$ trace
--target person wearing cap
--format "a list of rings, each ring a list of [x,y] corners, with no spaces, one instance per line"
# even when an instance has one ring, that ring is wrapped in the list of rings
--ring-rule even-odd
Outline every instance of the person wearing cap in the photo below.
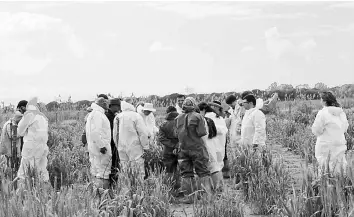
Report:
[[[178,157],[175,150],[178,148],[178,138],[175,131],[175,118],[179,115],[175,107],[169,106],[166,111],[167,114],[164,122],[160,125],[158,134],[157,139],[163,146],[163,162],[166,169],[167,176],[174,182],[174,189],[180,188],[180,184],[178,178],[177,169],[178,161]]]
[[[28,101],[24,115],[18,125],[18,130],[17,132],[19,136],[23,136],[24,143],[21,155],[22,156],[20,166],[17,175],[20,180],[23,181],[28,173],[27,168],[35,169],[41,180],[45,181],[45,182],[49,181],[49,176],[47,168],[47,157],[49,150],[47,145],[48,137],[48,120],[46,116],[39,110],[38,105],[38,99],[39,98],[35,97]]]
[[[23,114],[26,112],[26,107],[28,102],[25,100],[21,100],[18,104],[16,110],[17,110]]]
[[[148,133],[149,143],[152,144],[154,140],[155,136],[158,132],[158,127],[157,129],[155,118],[153,112],[155,112],[157,110],[153,108],[153,104],[151,103],[144,103],[144,104],[141,109],[141,110],[137,112],[141,115],[148,130]]]
[[[140,115],[135,111],[135,107],[131,104],[125,101],[121,101],[121,108],[122,112],[117,115],[114,120],[113,129],[113,138],[115,143],[118,150],[121,165],[124,169],[128,169],[132,167],[137,167],[141,178],[144,178],[145,174],[144,159],[142,158],[144,151],[149,149],[148,132],[147,128],[141,115]]]
[[[109,109],[108,108],[108,104],[106,99],[100,97],[91,105],[92,111],[87,117],[86,128],[86,133],[91,166],[90,170],[93,177],[95,177],[95,184],[106,189],[109,187],[109,179],[111,171],[112,157],[111,144],[111,130],[109,121],[105,114],[105,110]]]
[[[256,107],[256,99],[254,95],[250,94],[243,97],[242,102],[243,106],[246,111],[244,116],[242,120],[241,129],[241,145],[251,146],[255,149],[262,146],[265,146],[266,136],[266,119],[264,113],[257,108]]]
[[[199,113],[199,109],[195,99],[192,97],[187,97],[182,104],[183,113],[176,118],[176,126],[179,143],[179,157],[178,161],[181,173],[181,189],[186,197],[183,202],[189,203],[191,200],[188,195],[198,190],[196,181],[194,177],[194,171],[195,171],[208,194],[211,193],[212,187],[212,182],[210,176],[210,172],[208,168],[209,162],[209,155],[205,141],[203,138],[208,135],[208,131],[204,117]]]
[[[12,152],[11,148],[12,146],[12,142],[14,138],[13,132],[15,132],[11,128],[17,128],[18,124],[22,118],[24,116],[23,115],[20,111],[16,111],[14,117],[7,121],[3,126],[0,143],[0,155],[5,155],[8,164],[9,166],[9,160],[12,156]],[[16,157],[19,163],[20,162],[21,156],[21,138],[16,135],[16,141],[17,157]]]
[[[117,174],[119,169],[119,156],[118,151],[115,145],[113,138],[113,125],[115,116],[120,112],[121,108],[121,104],[120,99],[116,98],[109,100],[109,107],[105,114],[108,119],[110,123],[111,131],[111,142],[112,158],[112,162],[110,178],[110,182],[112,186],[117,182],[117,178],[118,178]]]

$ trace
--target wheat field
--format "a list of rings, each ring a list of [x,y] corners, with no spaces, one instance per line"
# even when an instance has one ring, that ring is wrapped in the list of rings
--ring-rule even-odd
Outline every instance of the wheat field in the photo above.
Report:
[[[225,181],[224,192],[220,195],[213,195],[211,199],[195,199],[194,203],[190,205],[179,204],[171,193],[171,183],[166,179],[163,171],[151,174],[150,181],[145,181],[137,177],[137,170],[133,168],[124,168],[120,174],[116,188],[112,190],[96,189],[90,182],[88,157],[80,140],[84,125],[85,111],[76,111],[46,112],[50,122],[50,137],[48,143],[50,150],[48,158],[48,167],[51,185],[39,182],[35,177],[28,178],[25,189],[12,190],[9,178],[9,170],[2,156],[0,160],[0,217],[13,217],[56,216],[60,217],[75,216],[120,216],[124,217],[145,216],[167,217],[172,216],[200,216],[204,217],[219,216],[235,217],[252,215],[305,217],[310,216],[354,216],[354,191],[353,187],[354,173],[351,153],[346,154],[350,164],[347,175],[341,174],[331,178],[323,176],[315,187],[313,183],[319,175],[314,154],[314,147],[316,139],[310,128],[321,105],[316,101],[278,102],[276,110],[267,116],[267,148],[258,155],[254,155],[250,149],[240,147],[235,153],[228,152],[231,169],[231,179]],[[341,100],[350,124],[346,137],[348,149],[352,149],[354,142],[354,107],[353,100]],[[151,164],[161,161],[161,148],[152,148],[147,156],[146,161]],[[158,108],[155,115],[158,126],[164,119],[164,108]],[[0,120],[1,124],[9,118],[12,114],[3,114]],[[242,181],[241,189],[235,189],[235,181]]]

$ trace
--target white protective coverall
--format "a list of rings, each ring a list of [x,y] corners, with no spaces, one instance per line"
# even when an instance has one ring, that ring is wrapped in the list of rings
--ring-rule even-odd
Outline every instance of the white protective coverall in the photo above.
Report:
[[[345,172],[345,168],[347,163],[345,156],[345,152],[347,149],[346,144],[346,140],[344,134],[348,128],[348,123],[346,115],[342,109],[338,107],[329,107],[325,107],[321,110],[318,113],[313,124],[312,129],[313,134],[317,136],[317,140],[315,148],[315,156],[319,164],[321,170],[323,165],[327,169],[327,159],[330,154],[329,164],[330,172],[340,172],[341,166],[342,163]]]
[[[262,111],[256,108],[252,108],[248,110],[247,109],[244,116],[242,120],[241,131],[241,144],[251,146],[254,144],[256,144],[260,146],[264,146],[265,145],[266,137],[266,120],[265,116]]]
[[[95,177],[99,179],[108,179],[111,172],[111,165],[112,153],[110,144],[111,140],[111,130],[109,121],[105,114],[105,110],[101,107],[95,103],[92,103],[91,108],[94,110],[88,115],[86,125],[86,135],[87,139],[89,156],[91,165],[91,174]],[[105,147],[107,150],[105,154],[100,153],[100,149]]]
[[[141,116],[142,117],[145,124],[147,128],[148,132],[149,143],[152,144],[153,144],[154,139],[156,134],[158,133],[158,129],[156,125],[156,121],[153,112],[152,112],[147,116],[143,113],[142,106],[139,105],[137,108],[137,111]]]
[[[216,118],[216,114],[213,112],[209,112],[205,114],[205,117],[207,117],[213,120],[215,124],[217,132],[217,136],[211,139],[215,147],[216,153],[216,163],[211,172],[221,171],[224,165],[223,158],[224,160],[225,151],[226,135],[228,131],[224,118],[220,116]]]
[[[12,144],[12,139],[11,130],[10,128],[12,120],[11,119],[6,122],[5,123],[2,130],[0,144],[0,155],[4,155],[8,157],[10,157],[12,156],[12,152],[11,148]],[[20,149],[21,143],[21,138],[19,137],[17,137],[16,146],[17,144],[17,156],[20,157],[21,157],[21,153]]]
[[[49,176],[47,168],[47,157],[49,150],[47,145],[48,137],[48,120],[44,114],[40,112],[37,106],[37,98],[33,98],[28,102],[26,110],[27,110],[18,125],[18,136],[23,136],[24,143],[21,155],[22,155],[21,162],[17,175],[19,179],[24,179],[26,175],[28,167],[35,168],[39,175],[43,181],[49,181]]]
[[[229,112],[231,114],[229,118],[230,122],[229,132],[230,140],[230,147],[234,152],[238,144],[240,144],[241,140],[241,132],[242,115],[244,112],[244,108],[237,103],[235,106],[235,110],[230,107]]]
[[[149,149],[148,132],[147,128],[141,115],[136,112],[133,105],[122,100],[121,105],[122,112],[117,115],[114,120],[113,137],[115,143],[117,147],[121,163],[124,164],[131,163],[136,164],[139,168],[141,173],[144,174],[144,160],[142,156],[145,150]]]

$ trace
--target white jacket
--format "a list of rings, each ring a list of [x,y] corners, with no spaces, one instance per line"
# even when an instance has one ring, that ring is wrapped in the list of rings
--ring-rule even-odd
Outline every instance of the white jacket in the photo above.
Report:
[[[205,114],[205,118],[206,116],[214,121],[217,132],[217,133],[216,137],[212,138],[211,141],[213,144],[215,148],[215,155],[216,160],[215,164],[212,165],[210,169],[212,173],[217,171],[221,171],[224,165],[223,161],[225,153],[226,133],[227,135],[228,129],[226,123],[223,117],[216,117],[216,114],[212,112],[209,112]]]
[[[155,118],[153,113],[152,112],[147,116],[144,114],[142,110],[138,110],[138,112],[141,116],[142,117],[145,124],[147,128],[148,132],[148,138],[149,136],[151,140],[153,140],[155,136],[158,132],[158,127],[157,129]]]
[[[338,157],[337,155],[341,153],[343,155],[347,148],[346,145],[346,140],[344,134],[347,130],[349,125],[347,119],[346,115],[342,109],[338,107],[325,107],[319,111],[312,126],[312,130],[313,134],[317,136],[317,140],[315,150],[315,155],[317,159],[322,157],[323,159],[327,159],[329,153],[331,153],[331,158],[334,159]]]
[[[122,100],[121,105],[122,112],[117,115],[114,120],[113,139],[117,147],[121,161],[133,161],[139,159],[143,154],[143,150],[149,149],[148,132],[147,128],[141,115],[136,112],[134,106]]]
[[[261,111],[256,108],[253,108],[246,111],[242,121],[241,132],[241,143],[245,145],[253,145],[251,144],[265,145],[266,137],[266,120],[265,115]]]
[[[40,112],[37,107],[33,106],[27,106],[27,110],[18,125],[18,136],[23,136],[24,145],[21,153],[22,157],[27,158],[34,158],[32,157],[38,158],[42,157],[43,154],[48,151],[47,140],[48,142],[48,121],[46,117]]]
[[[92,103],[91,107],[93,110],[89,114],[87,118],[86,127],[86,134],[88,146],[88,151],[93,155],[97,156],[101,154],[100,151],[101,148],[106,147],[108,156],[112,156],[111,148],[110,144],[111,138],[111,130],[109,121],[104,112],[105,112],[104,109],[95,103]]]
[[[226,135],[228,131],[224,118],[220,116],[221,117],[216,117],[216,114],[212,112],[209,112],[205,114],[205,117],[207,117],[213,120],[215,124],[217,132],[217,136],[212,139],[216,142],[215,143],[217,151],[222,152],[224,152],[225,151]]]
[[[229,111],[230,115],[231,114],[229,118],[230,120],[230,125],[229,130],[230,140],[231,146],[233,146],[240,143],[241,141],[241,135],[240,133],[242,120],[241,116],[244,111],[244,108],[240,106],[238,105],[240,104],[236,104],[235,109],[230,108]]]

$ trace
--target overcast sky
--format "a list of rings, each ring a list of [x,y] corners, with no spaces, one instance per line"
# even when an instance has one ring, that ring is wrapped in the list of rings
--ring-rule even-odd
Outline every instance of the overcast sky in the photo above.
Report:
[[[76,3],[62,2],[52,2],[22,3],[0,2],[0,101],[16,103],[21,99],[36,95],[44,102],[52,101],[60,94],[64,99],[71,95],[74,101],[93,98],[96,93],[125,94],[146,95],[150,94],[163,95],[175,92],[182,92],[186,86],[192,87],[197,92],[239,91],[256,88],[265,90],[272,82],[311,85],[320,82],[333,86],[354,82],[354,2],[284,2],[280,3],[218,2],[97,2]]]

